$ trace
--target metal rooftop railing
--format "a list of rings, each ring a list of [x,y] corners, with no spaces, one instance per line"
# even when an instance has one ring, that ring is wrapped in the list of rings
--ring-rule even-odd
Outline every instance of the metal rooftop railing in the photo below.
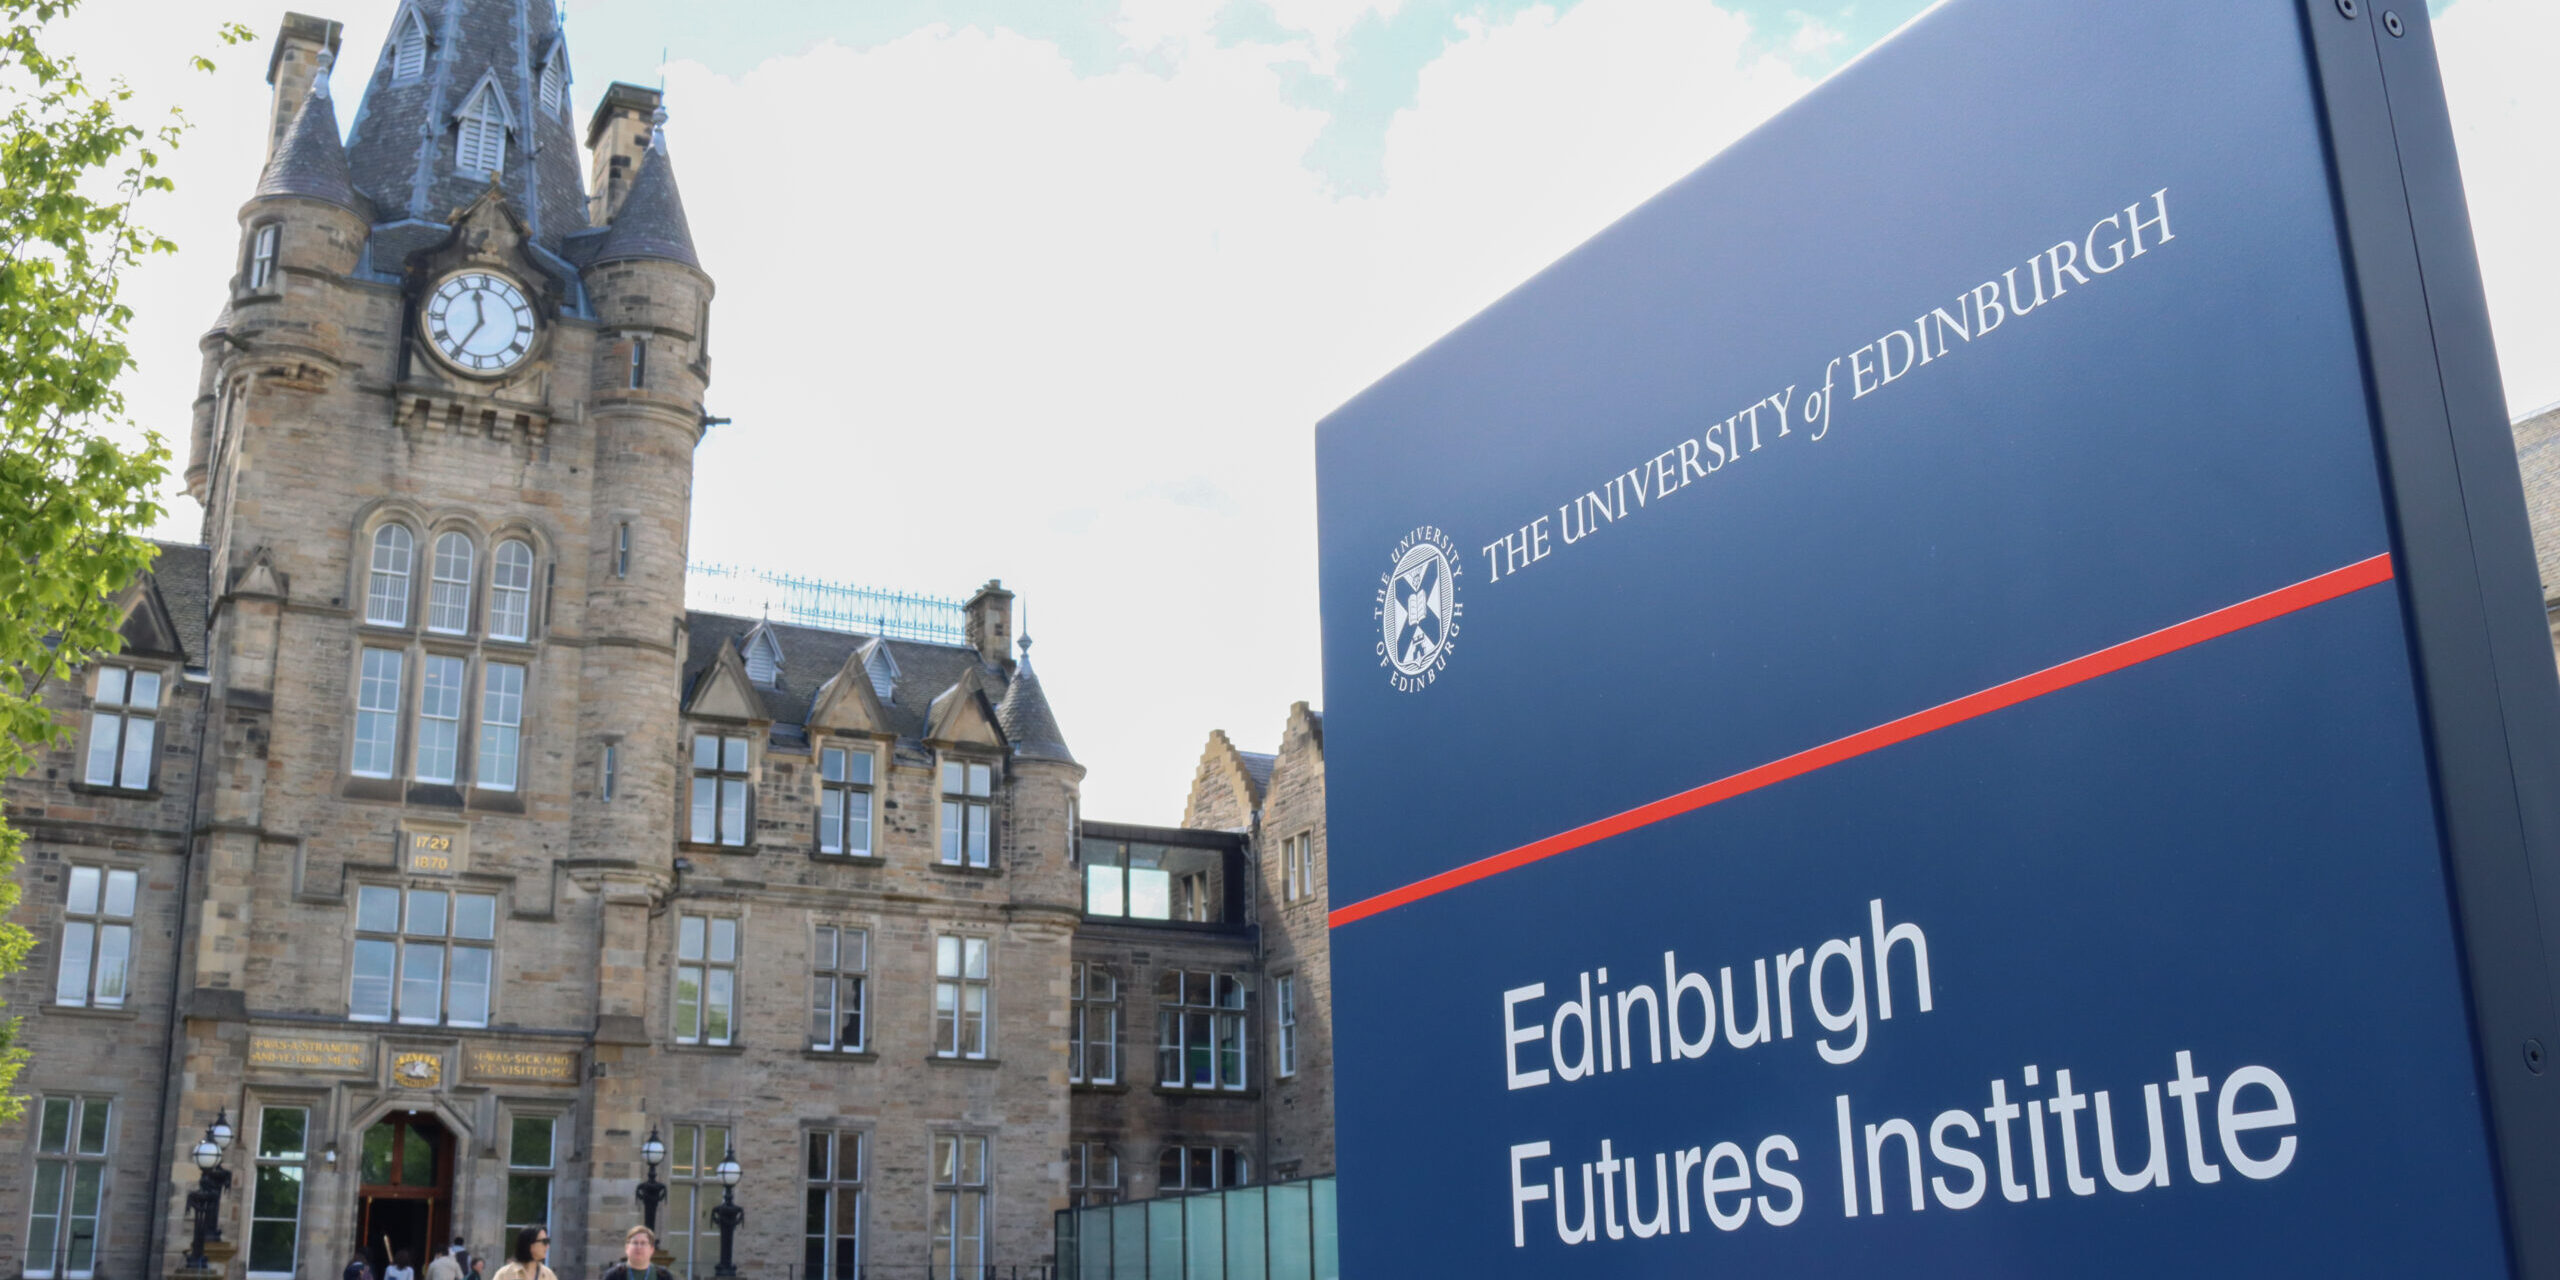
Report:
[[[687,568],[686,601],[688,608],[839,631],[935,643],[966,644],[965,605],[956,599],[878,589],[734,566],[692,562]]]

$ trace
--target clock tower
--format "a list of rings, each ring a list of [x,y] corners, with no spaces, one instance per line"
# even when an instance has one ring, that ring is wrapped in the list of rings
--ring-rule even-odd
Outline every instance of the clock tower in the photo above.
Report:
[[[209,704],[197,856],[179,965],[181,1028],[172,1052],[175,1114],[283,1107],[350,1160],[348,1189],[302,1205],[304,1240],[421,1239],[455,1222],[515,1222],[513,1199],[541,1177],[552,1223],[609,1257],[641,1171],[620,1158],[641,1131],[650,913],[675,883],[667,823],[676,806],[688,508],[710,362],[704,343],[714,285],[694,253],[656,91],[614,84],[583,134],[604,189],[590,198],[571,101],[569,52],[553,5],[512,0],[405,0],[370,67],[339,61],[337,23],[289,14],[270,63],[276,114],[265,170],[241,211],[238,269],[203,351],[185,480],[206,511]],[[182,1225],[193,1168],[172,1165],[160,1221]],[[364,1156],[378,1137],[404,1154],[379,1171]],[[592,1152],[591,1176],[566,1177],[570,1153]],[[305,1010],[292,1035],[272,1010]],[[338,101],[356,101],[342,140]]]

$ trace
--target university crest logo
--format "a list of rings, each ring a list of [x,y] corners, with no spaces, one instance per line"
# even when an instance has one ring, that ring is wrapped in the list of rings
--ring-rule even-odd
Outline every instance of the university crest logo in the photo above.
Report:
[[[1416,692],[1430,685],[1444,668],[1459,631],[1463,606],[1455,599],[1459,557],[1453,542],[1437,527],[1425,525],[1405,536],[1393,550],[1393,568],[1381,578],[1375,613],[1381,628],[1377,651],[1393,687],[1402,692]]]

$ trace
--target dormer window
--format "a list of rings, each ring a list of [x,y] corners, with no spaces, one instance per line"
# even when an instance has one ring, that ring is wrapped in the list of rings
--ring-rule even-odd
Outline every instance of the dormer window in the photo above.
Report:
[[[771,632],[760,627],[749,639],[744,656],[745,663],[750,682],[761,688],[777,688],[782,659],[777,642]]]
[[[885,705],[892,701],[899,670],[885,642],[874,640],[864,648],[863,662],[877,698]]]
[[[428,48],[428,37],[423,19],[413,7],[405,12],[394,53],[392,83],[398,84],[416,81],[423,76]]]
[[[456,166],[462,173],[483,174],[495,178],[502,173],[510,118],[494,80],[484,79],[458,114]]]

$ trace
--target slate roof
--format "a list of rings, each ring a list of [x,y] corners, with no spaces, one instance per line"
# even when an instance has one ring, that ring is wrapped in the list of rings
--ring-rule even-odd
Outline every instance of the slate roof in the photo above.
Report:
[[[1249,776],[1257,802],[1267,792],[1277,758],[1276,754],[1253,753],[1239,750],[1237,754]]]
[[[740,644],[758,625],[766,625],[779,643],[782,659],[776,687],[758,689],[779,741],[800,738],[819,688],[843,669],[846,660],[874,637],[864,634],[762,622],[755,619],[688,610],[688,650],[680,688],[680,701],[689,701],[725,643]],[[984,662],[972,647],[887,638],[883,641],[901,672],[891,697],[883,702],[892,728],[901,738],[922,739],[936,699],[959,682],[966,670],[977,667],[992,702],[1017,701],[1017,714],[1025,724],[1044,723],[1057,755],[1034,757],[1064,759],[1065,747],[1035,678],[1017,694],[1014,685],[1025,683],[1019,675],[1010,680],[1000,666]]]
[[[1026,640],[1023,657],[1010,684],[996,708],[1000,725],[1017,753],[1025,757],[1069,762],[1073,760],[1031,665]]]
[[[210,582],[209,578],[210,550],[204,546],[154,541],[160,549],[150,571],[179,636],[187,665],[200,668],[206,665]]]
[[[644,259],[672,261],[699,268],[683,205],[661,131],[655,136],[610,227],[593,256],[592,262]]]
[[[314,81],[282,140],[269,160],[254,194],[259,197],[296,196],[328,201],[370,217],[353,183],[348,157],[339,137],[337,119],[325,70]]]
[[[386,222],[446,218],[475,199],[489,184],[485,176],[455,169],[456,114],[484,77],[494,78],[513,121],[500,183],[542,249],[558,255],[567,236],[588,228],[583,177],[566,88],[555,108],[544,109],[539,100],[540,62],[563,37],[551,0],[403,0],[363,93],[346,148],[353,184]],[[430,37],[425,73],[410,82],[393,84],[395,49],[411,10],[423,17]],[[378,236],[371,262],[376,271],[396,272],[417,244],[382,242]]]

